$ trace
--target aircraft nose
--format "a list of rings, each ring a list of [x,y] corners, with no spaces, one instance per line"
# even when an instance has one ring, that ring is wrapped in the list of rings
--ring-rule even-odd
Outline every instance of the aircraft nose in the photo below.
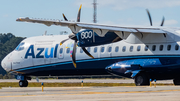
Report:
[[[10,62],[8,62],[6,58],[4,58],[1,63],[1,67],[2,66],[4,70],[9,71],[10,71],[11,66]]]

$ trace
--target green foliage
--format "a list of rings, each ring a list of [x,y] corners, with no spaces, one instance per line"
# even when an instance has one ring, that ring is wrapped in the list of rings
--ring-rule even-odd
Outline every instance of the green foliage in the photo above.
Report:
[[[6,73],[3,77],[3,79],[8,79],[8,77]]]
[[[3,79],[3,75],[1,73],[0,75],[0,79]]]
[[[10,33],[4,34],[0,33],[0,62],[1,64],[1,62],[6,55],[15,49],[15,46],[16,48],[18,44],[24,39],[26,39],[21,37],[16,37],[16,36]],[[5,75],[6,73],[6,72],[1,66],[0,64],[0,75],[1,74]],[[2,78],[9,78],[8,75],[6,76]]]

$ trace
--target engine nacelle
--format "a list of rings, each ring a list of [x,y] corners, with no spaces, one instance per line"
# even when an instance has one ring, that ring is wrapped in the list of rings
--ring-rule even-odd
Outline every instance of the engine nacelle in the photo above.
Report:
[[[113,32],[107,32],[104,37],[100,37],[97,33],[92,30],[84,30],[82,31],[81,31],[76,34],[77,36],[78,42],[78,46],[81,47],[89,47],[93,46],[106,44],[116,42],[122,40],[118,35]]]
[[[156,71],[159,69],[160,71],[162,66],[163,68],[163,66],[160,61],[159,59],[134,59],[130,60],[127,60],[118,62],[106,67],[105,69],[108,71],[106,72],[108,72],[119,75],[126,76],[128,74],[132,74],[131,77],[135,77],[137,73],[138,74],[141,70],[151,71],[152,69],[154,73]]]

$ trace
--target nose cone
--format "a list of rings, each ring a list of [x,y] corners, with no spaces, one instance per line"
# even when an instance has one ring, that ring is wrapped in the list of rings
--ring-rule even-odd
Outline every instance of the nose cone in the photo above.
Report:
[[[6,57],[2,60],[1,65],[2,66],[4,70],[9,71],[11,70],[11,66],[10,62],[7,61]]]

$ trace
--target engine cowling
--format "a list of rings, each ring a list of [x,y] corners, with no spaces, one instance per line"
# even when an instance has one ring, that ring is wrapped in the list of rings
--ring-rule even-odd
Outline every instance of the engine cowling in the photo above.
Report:
[[[97,33],[92,30],[84,30],[82,31],[81,31],[76,34],[77,36],[78,42],[78,46],[81,47],[88,47],[100,45],[111,43],[116,42],[122,40],[118,35],[113,32],[107,32],[104,37],[100,37]]]
[[[106,71],[114,74],[125,76],[129,74],[131,74],[131,77],[135,77],[140,71],[146,70],[148,71],[153,70],[157,70],[158,67],[162,67],[163,66],[160,61],[159,59],[133,59],[131,60],[127,60],[118,62],[106,67],[106,69],[105,67]]]

